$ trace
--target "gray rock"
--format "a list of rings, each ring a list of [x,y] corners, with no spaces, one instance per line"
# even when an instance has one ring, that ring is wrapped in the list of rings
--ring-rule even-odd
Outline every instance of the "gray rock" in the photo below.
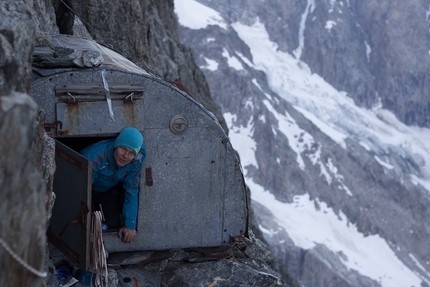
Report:
[[[98,66],[104,62],[104,60],[100,53],[96,51],[81,51],[73,61],[74,64],[79,67],[94,67]]]
[[[29,11],[24,3],[20,1],[2,1],[0,4],[0,31],[0,95],[7,95],[11,91],[28,92],[30,86],[31,58],[31,54],[33,47],[33,40],[35,31],[32,20],[30,16]]]
[[[0,132],[2,139],[0,146],[0,181],[2,197],[0,204],[0,239],[15,253],[14,257],[0,246],[0,286],[42,286],[44,278],[30,274],[30,266],[38,272],[44,272],[45,263],[45,227],[46,217],[44,204],[46,189],[41,172],[37,171],[35,158],[31,153],[36,130],[37,107],[33,100],[25,93],[29,91],[30,82],[31,56],[35,31],[30,12],[23,1],[0,1]]]
[[[107,259],[107,263],[113,265],[129,265],[136,264],[140,262],[144,261],[150,258],[152,254],[152,252],[131,252],[133,253],[127,252],[129,253],[115,253],[109,254],[108,258]]]
[[[280,278],[267,272],[257,270],[234,260],[227,261],[218,261],[214,263],[209,262],[201,263],[197,266],[188,265],[174,266],[171,268],[166,270],[167,275],[164,281],[162,282],[163,286],[221,286],[230,287],[265,286],[269,287],[276,286],[284,286]]]
[[[145,287],[156,287],[161,286],[158,278],[154,277],[151,273],[141,268],[133,267],[129,267],[131,268],[117,270],[118,282],[117,286],[122,287],[147,286]]]
[[[117,271],[111,268],[108,268],[108,282],[107,287],[115,287],[119,285],[119,282],[118,275]]]
[[[2,137],[2,143],[0,147],[0,183],[3,199],[0,203],[0,237],[18,257],[16,258],[6,253],[5,248],[0,248],[0,286],[41,286],[43,278],[29,274],[29,266],[40,272],[44,271],[46,235],[45,236],[46,220],[45,202],[46,188],[41,173],[37,170],[31,155],[31,146],[34,138],[37,107],[33,100],[26,94],[11,91],[10,95],[4,94],[0,95],[0,133]],[[21,258],[25,264],[21,263],[17,258]]]
[[[333,253],[324,246],[318,244],[316,247],[308,251],[303,253],[303,265],[308,267],[303,270],[303,274],[301,274],[302,282],[304,286],[350,286],[362,286],[377,287],[381,285],[377,282],[360,274],[354,270],[348,270],[340,261],[339,257],[341,255]],[[332,271],[336,269],[336,273]]]
[[[53,180],[56,168],[55,159],[55,142],[52,138],[48,136],[44,129],[44,116],[43,111],[39,110],[37,115],[36,124],[37,128],[36,133],[34,140],[32,144],[32,149],[31,155],[36,165],[38,171],[41,172],[46,188],[45,207],[46,205],[46,226],[48,226],[52,211],[55,201],[55,194],[53,191]]]
[[[41,0],[30,0],[26,1],[23,1],[27,6],[34,24],[33,25],[36,29],[36,34],[38,37],[42,37],[45,35],[59,33],[59,29],[56,22],[56,16],[54,7],[53,3],[61,1]]]
[[[91,35],[89,33],[80,19],[75,15],[74,19],[73,30],[73,35],[79,37],[86,39],[92,39]]]

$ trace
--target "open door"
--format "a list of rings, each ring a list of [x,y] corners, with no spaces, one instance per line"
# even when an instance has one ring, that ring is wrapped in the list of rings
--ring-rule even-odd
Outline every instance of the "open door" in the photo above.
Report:
[[[55,139],[56,147],[56,153],[55,157],[56,165],[56,169],[53,187],[56,197],[48,230],[48,237],[50,242],[57,248],[72,260],[77,263],[82,270],[88,270],[89,266],[89,260],[91,217],[91,162],[87,159],[75,151]]]

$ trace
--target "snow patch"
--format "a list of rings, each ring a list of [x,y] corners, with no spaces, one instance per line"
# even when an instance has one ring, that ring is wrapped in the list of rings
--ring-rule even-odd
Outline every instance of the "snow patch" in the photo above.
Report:
[[[266,123],[266,119],[265,115],[261,115],[260,114],[259,119],[262,123]]]
[[[222,55],[223,56],[228,59],[227,60],[229,67],[233,68],[234,69],[239,71],[244,69],[240,61],[235,57],[230,57],[229,52],[224,47]]]
[[[385,162],[379,158],[379,157],[375,155],[374,157],[377,162],[384,167],[388,169],[394,169],[394,166],[390,164]]]
[[[294,106],[294,108],[298,111],[315,125],[324,133],[329,136],[332,140],[338,144],[343,148],[346,149],[346,145],[345,140],[347,137],[345,134],[337,130],[335,126],[331,126],[325,122],[322,121],[317,117],[313,114],[306,110],[298,106]]]
[[[274,220],[287,232],[295,245],[306,250],[312,249],[318,244],[324,245],[334,253],[341,251],[344,255],[339,257],[347,268],[358,271],[362,275],[367,276],[378,282],[384,287],[401,286],[420,286],[422,279],[406,267],[397,257],[386,242],[378,235],[365,236],[358,231],[356,226],[350,222],[342,212],[337,214],[323,202],[317,199],[311,200],[308,194],[295,196],[292,203],[282,203],[262,187],[251,180],[247,180],[247,185],[252,189],[251,198],[264,206],[272,212]]]
[[[207,69],[213,71],[214,71],[218,70],[218,66],[219,66],[218,62],[217,62],[214,60],[204,57],[204,59],[207,64],[204,66],[199,67],[202,69]]]
[[[296,59],[300,59],[301,57],[302,52],[304,48],[304,30],[305,32],[307,18],[309,13],[312,13],[315,8],[315,1],[313,0],[307,0],[307,5],[303,14],[302,15],[299,30],[299,36],[298,34],[299,41],[299,45],[295,51],[292,53],[295,55]]]
[[[265,234],[270,237],[271,237],[279,233],[279,230],[274,230],[270,229],[270,230],[265,228],[261,225],[259,225],[259,229]]]
[[[330,32],[332,28],[336,25],[338,24],[334,21],[330,20],[328,21],[327,21],[325,25],[325,29],[329,30]]]
[[[344,176],[342,175],[338,172],[338,168],[333,164],[333,160],[330,158],[329,157],[327,164],[327,166],[330,171],[334,176],[339,184],[338,188],[341,189],[345,190],[346,194],[350,196],[353,196],[352,192],[350,190],[344,182]]]
[[[372,51],[371,47],[370,46],[367,42],[366,40],[364,43],[365,44],[366,52],[366,57],[368,62],[370,62],[370,55]]]
[[[332,13],[334,9],[335,3],[336,5],[336,0],[330,0],[330,6],[329,13]]]
[[[428,26],[430,23],[430,6],[429,4],[429,8],[426,12],[426,19]],[[430,29],[429,30],[430,32]],[[429,52],[430,54],[430,51]]]
[[[253,60],[255,68],[266,73],[269,85],[272,90],[291,104],[331,137],[341,144],[344,138],[349,137],[359,143],[368,150],[373,150],[377,155],[381,150],[384,154],[391,151],[393,147],[412,158],[420,158],[421,175],[418,182],[430,192],[430,144],[430,129],[411,126],[407,126],[398,120],[392,112],[376,107],[370,110],[356,106],[351,98],[347,97],[345,92],[338,91],[317,74],[312,74],[301,61],[289,54],[278,50],[276,43],[271,42],[263,24],[258,21],[251,26],[233,22],[232,27],[243,41],[249,46]],[[307,9],[311,9],[313,1],[309,0]],[[325,123],[325,126],[317,123]]]
[[[227,24],[224,19],[219,12],[204,5],[194,0],[174,0],[174,10],[178,17],[179,24],[185,27],[196,30],[205,28],[210,25],[216,25],[226,30],[227,30]],[[195,12],[198,11],[198,13]]]
[[[301,169],[305,171],[305,164],[301,155],[301,153],[307,149],[311,150],[310,149],[314,141],[311,135],[299,127],[293,118],[285,111],[285,115],[279,114],[274,108],[269,101],[263,99],[263,102],[266,107],[272,114],[278,122],[278,130],[282,133],[288,138],[289,144],[291,148],[297,155],[296,161]]]
[[[259,87],[259,90],[263,93],[265,92],[263,90],[255,78],[254,79],[253,77],[252,82],[258,89]]]
[[[245,56],[238,52],[236,52],[236,53],[243,62],[250,67],[254,67],[254,64],[249,60]]]
[[[255,155],[256,148],[256,143],[252,137],[253,133],[253,126],[251,120],[246,126],[238,125],[236,122],[236,118],[237,116],[230,113],[224,113],[223,115],[226,121],[226,123],[229,129],[229,137],[230,141],[234,147],[240,147],[241,164],[244,168],[248,166],[253,166],[259,168]]]

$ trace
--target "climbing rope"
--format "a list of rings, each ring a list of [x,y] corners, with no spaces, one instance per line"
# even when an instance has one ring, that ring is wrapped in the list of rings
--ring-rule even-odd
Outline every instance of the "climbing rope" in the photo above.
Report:
[[[82,18],[78,16],[74,10],[68,5],[63,1],[65,0],[60,0],[64,6],[68,9],[75,15],[79,18],[79,20],[83,22],[89,27],[91,27],[91,25]]]
[[[39,277],[44,278],[47,276],[47,272],[45,272],[39,271],[34,268],[31,266],[26,262],[8,246],[6,242],[0,237],[0,244],[12,257],[13,258],[25,268],[29,271],[35,275]]]
[[[106,255],[102,235],[102,214],[99,210],[92,213],[92,219],[91,234],[92,242],[90,262],[92,271],[90,282],[91,282],[91,287],[100,287],[107,286],[108,280],[107,264],[106,259]],[[103,277],[103,272],[105,273]]]

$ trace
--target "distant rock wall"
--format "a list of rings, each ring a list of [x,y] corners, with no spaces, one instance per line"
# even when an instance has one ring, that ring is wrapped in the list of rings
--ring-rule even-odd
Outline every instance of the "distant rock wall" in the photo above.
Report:
[[[303,60],[308,63],[315,72],[321,75],[337,89],[346,91],[353,98],[357,104],[369,107],[377,103],[379,99],[385,108],[394,112],[401,121],[409,125],[414,125],[430,127],[430,99],[427,95],[430,87],[430,80],[428,69],[430,62],[429,50],[430,46],[430,36],[427,12],[429,1],[419,0],[408,1],[394,0],[392,1],[349,1],[350,7],[342,2],[334,1],[334,5],[317,3],[314,11],[310,14],[306,23],[305,42],[303,53]]]
[[[430,41],[428,9],[430,4],[425,0],[404,1],[400,0],[368,1],[355,0],[343,1],[298,1],[294,0],[278,1],[271,1],[269,6],[265,1],[198,0],[202,3],[219,11],[228,16],[228,21],[232,23],[239,21],[250,24],[254,23],[258,18],[265,26],[271,40],[277,43],[281,51],[285,51],[298,56],[309,65],[313,72],[317,73],[338,90],[346,91],[356,104],[368,108],[381,102],[385,108],[394,112],[399,119],[406,124],[430,127],[430,98],[428,94],[430,83],[428,68],[430,64]],[[303,31],[300,26],[303,17],[304,21]],[[299,41],[303,35],[303,46]]]
[[[380,2],[368,1],[351,1],[351,10],[356,16],[358,23],[363,30],[366,41],[371,49],[368,66],[374,80],[376,87],[375,91],[380,97],[384,107],[394,112],[400,120],[409,125],[414,125],[430,127],[430,98],[428,94],[430,87],[429,67],[430,63],[430,44],[429,21],[429,2],[424,0],[403,1],[398,0]]]
[[[215,24],[198,30],[180,26],[180,39],[193,49],[196,62],[202,67],[208,67],[206,58],[218,63],[217,69],[204,69],[215,100],[221,104],[225,113],[232,113],[232,127],[248,135],[256,143],[253,147],[255,161],[244,167],[247,180],[251,180],[271,192],[279,202],[292,203],[295,196],[309,194],[311,200],[324,202],[337,214],[343,213],[363,236],[377,235],[384,239],[402,262],[427,281],[430,255],[426,238],[430,236],[429,218],[430,214],[428,191],[414,181],[413,176],[420,177],[425,165],[407,148],[401,150],[388,144],[367,150],[361,143],[352,138],[345,139],[345,148],[339,145],[280,95],[275,95],[269,86],[267,76],[248,63],[253,61],[249,48],[233,29],[223,29]],[[381,102],[387,109],[392,108],[399,118],[410,124],[428,125],[428,103],[430,97],[426,97],[427,73],[424,67],[428,66],[427,37],[425,11],[429,9],[420,1],[403,2],[393,1],[272,1],[257,1],[197,0],[219,12],[230,24],[238,21],[251,26],[258,21],[264,25],[271,39],[281,50],[300,57],[316,73],[340,90],[344,90],[360,105],[369,107]],[[310,250],[304,250],[294,245],[286,230],[284,234],[269,211],[256,204],[253,209],[261,226],[270,231],[266,236],[273,254],[283,262],[292,275],[306,286],[378,286],[378,282],[339,265],[340,255],[318,246]],[[286,114],[303,131],[294,135],[299,143],[292,141],[279,126],[280,118]],[[412,38],[405,41],[399,36],[405,27],[417,27],[417,31],[407,36],[415,37],[421,48],[416,47]],[[331,165],[336,167],[335,174],[341,175],[328,181],[323,177],[324,168],[329,169]],[[396,14],[396,21],[403,20],[407,25],[390,25],[386,11]],[[299,152],[292,146],[306,141],[306,132],[314,140]],[[243,69],[236,69],[228,64],[229,56],[241,62]],[[389,170],[378,162],[379,157],[393,166]],[[301,18],[308,11],[304,30],[300,29]],[[390,35],[391,44],[387,47],[383,35]],[[408,77],[414,74],[421,75],[417,83]],[[405,89],[415,91],[422,89],[422,94],[401,92]],[[416,119],[408,118],[406,110],[413,114],[416,108]],[[304,168],[297,163],[298,155],[304,159]],[[414,255],[424,268],[419,267],[410,257]],[[426,55],[421,64],[412,66],[421,56]],[[303,31],[304,45],[300,46],[299,35]],[[382,27],[366,22],[381,21]],[[268,109],[264,102],[271,102],[273,110]],[[285,86],[289,86],[289,79],[285,76]],[[315,159],[320,159],[322,166],[316,164]],[[416,19],[407,21],[413,13]],[[395,78],[392,73],[404,75]],[[306,5],[315,2],[315,7]]]

